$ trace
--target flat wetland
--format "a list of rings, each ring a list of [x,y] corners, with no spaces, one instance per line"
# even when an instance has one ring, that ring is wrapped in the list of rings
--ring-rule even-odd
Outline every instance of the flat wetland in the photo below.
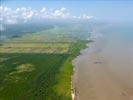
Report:
[[[62,32],[59,28],[57,29],[52,29],[35,33],[30,34],[28,33],[24,35],[17,37],[9,39],[1,43],[0,48],[0,100],[70,100],[72,99],[71,94],[71,77],[73,73],[73,69],[72,60],[79,54],[80,50],[80,49],[85,48],[86,41],[78,39],[72,39],[64,35],[61,36],[61,38],[59,34]],[[55,33],[57,34],[53,37],[52,37]]]

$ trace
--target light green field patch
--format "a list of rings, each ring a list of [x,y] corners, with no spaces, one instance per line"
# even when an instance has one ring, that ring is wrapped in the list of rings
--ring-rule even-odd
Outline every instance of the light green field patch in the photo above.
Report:
[[[8,60],[10,58],[0,58],[0,62],[2,62]]]
[[[30,72],[34,70],[35,70],[35,69],[32,64],[23,64],[19,65],[16,69],[17,69],[17,73],[26,72]]]
[[[8,81],[17,82],[21,80],[21,77],[18,75],[25,72],[31,72],[36,69],[34,67],[32,64],[22,64],[20,65],[17,67],[16,66],[16,71],[14,71],[10,73],[6,76],[5,81],[8,80]],[[24,79],[23,78],[23,80],[24,80]]]
[[[17,38],[14,38],[10,40],[7,41],[10,42],[17,42],[15,41],[22,42],[42,42],[46,41],[46,37],[45,36],[41,34],[41,36],[39,33],[39,35],[35,33],[30,33],[32,34],[28,33],[30,34],[27,33],[27,34]]]
[[[18,82],[19,82],[21,78],[18,76],[14,75],[10,75],[6,77],[5,80],[5,81]]]
[[[64,53],[68,52],[69,49],[71,44],[69,43],[14,43],[10,42],[12,43],[4,43],[0,48],[0,53]]]
[[[13,56],[11,57],[0,57],[0,63],[1,63],[7,60],[17,57],[18,56]]]
[[[16,71],[15,71],[11,73],[9,74],[11,75],[16,73],[20,74],[18,73],[26,72],[30,72],[34,70],[35,70],[35,69],[32,64],[23,64],[19,65],[17,68],[16,66]]]

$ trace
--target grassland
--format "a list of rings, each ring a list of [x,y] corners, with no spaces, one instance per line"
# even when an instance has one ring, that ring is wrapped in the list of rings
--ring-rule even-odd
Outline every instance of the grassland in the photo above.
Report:
[[[9,42],[11,43],[5,43],[1,46],[0,51],[0,53],[9,53],[7,52],[12,53],[64,53],[68,52],[69,48],[69,46],[72,44],[68,43],[60,43],[62,42],[54,43],[49,42],[47,43],[39,43],[41,42],[37,43],[31,43],[33,42],[27,43],[21,43],[13,42],[15,43]]]
[[[65,31],[56,28],[56,29],[39,32],[32,34],[27,34],[23,36],[7,40],[7,41],[3,42],[1,46],[0,47],[0,100],[71,100],[71,76],[73,72],[72,59],[79,54],[80,49],[85,48],[86,41],[75,39],[70,38],[69,35],[59,35]],[[57,34],[53,36],[52,34]]]

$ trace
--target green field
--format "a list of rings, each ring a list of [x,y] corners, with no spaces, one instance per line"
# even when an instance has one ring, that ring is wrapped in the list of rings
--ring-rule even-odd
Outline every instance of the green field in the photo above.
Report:
[[[33,42],[25,43],[10,42],[8,43],[3,43],[3,44],[0,48],[0,53],[67,53],[69,49],[69,47],[72,45],[69,43],[60,43],[62,42],[54,43],[50,43],[52,42],[47,43],[43,42],[44,43],[38,42],[40,43],[31,43]]]
[[[57,33],[54,40],[51,35],[45,34],[48,32],[42,31],[44,32],[39,32],[32,34],[27,34],[23,36],[15,38],[13,38],[3,42],[0,47],[0,100],[71,100],[71,78],[73,71],[72,60],[79,54],[80,50],[86,47],[86,45],[87,41],[85,41],[78,39],[76,39],[70,40],[73,39],[67,36],[63,35],[60,38]],[[53,30],[49,30],[49,33],[54,34]],[[59,35],[62,31],[58,29],[58,30]]]
[[[72,67],[73,69],[71,62],[74,57],[78,54],[80,49],[78,48],[82,48],[85,46],[83,42],[78,42],[72,45],[69,53],[64,54],[44,53],[1,53],[0,56],[0,64],[1,62],[0,69],[0,99],[3,100],[30,100],[71,100],[71,83]]]

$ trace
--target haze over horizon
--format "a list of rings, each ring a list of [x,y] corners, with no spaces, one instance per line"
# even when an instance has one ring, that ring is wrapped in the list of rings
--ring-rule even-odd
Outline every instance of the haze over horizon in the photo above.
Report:
[[[16,20],[18,16],[24,18],[19,18],[21,19],[25,19],[25,22],[28,18],[28,20],[36,16],[40,16],[44,18],[66,18],[78,18],[89,19],[93,17],[93,19],[114,22],[124,21],[129,22],[133,21],[133,12],[132,14],[133,8],[133,1],[127,0],[126,1],[120,0],[115,0],[117,1],[111,0],[104,1],[100,0],[93,0],[95,1],[90,0],[86,1],[88,0],[79,1],[81,0],[61,0],[63,1],[57,0],[48,0],[44,1],[40,0],[35,1],[33,0],[22,0],[24,1],[19,0],[15,0],[11,1],[7,0],[2,0],[1,3],[0,12],[2,16],[1,21],[4,15],[4,18],[8,12],[9,15],[9,12],[11,16],[7,16],[10,17],[10,23],[11,22],[12,22],[11,20]],[[14,14],[14,16],[11,15]],[[12,17],[14,18],[11,18]]]

